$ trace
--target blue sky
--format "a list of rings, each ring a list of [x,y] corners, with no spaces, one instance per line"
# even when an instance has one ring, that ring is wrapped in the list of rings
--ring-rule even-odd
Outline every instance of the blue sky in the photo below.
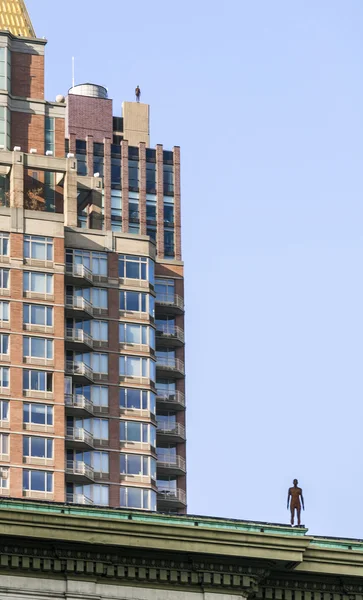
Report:
[[[120,114],[122,100],[132,100],[135,86],[140,84],[143,101],[151,104],[151,142],[182,146],[183,253],[186,266],[189,513],[288,523],[285,494],[295,476],[303,487],[306,504],[303,520],[312,534],[363,537],[362,345],[363,331],[362,240],[363,84],[362,75],[363,5],[361,0],[281,0],[171,1],[63,0],[55,16],[48,0],[26,0],[38,36],[48,38],[46,98],[51,99],[71,87],[71,57],[76,58],[76,83],[90,81],[105,85],[114,101],[114,114]]]

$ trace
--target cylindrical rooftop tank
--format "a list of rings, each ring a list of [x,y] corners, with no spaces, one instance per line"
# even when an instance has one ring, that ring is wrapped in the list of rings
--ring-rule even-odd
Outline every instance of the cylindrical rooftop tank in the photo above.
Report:
[[[107,89],[103,86],[89,83],[80,84],[73,87],[69,89],[69,94],[96,98],[107,99],[108,95]]]

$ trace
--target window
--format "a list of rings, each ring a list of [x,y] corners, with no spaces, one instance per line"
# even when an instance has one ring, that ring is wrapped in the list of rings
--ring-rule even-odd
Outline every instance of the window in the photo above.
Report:
[[[24,271],[23,277],[24,285],[24,292],[35,292],[41,294],[52,294],[53,290],[53,275],[44,273]]]
[[[26,457],[53,459],[53,440],[48,438],[40,437],[31,437],[25,436],[23,439],[23,456]]]
[[[28,390],[46,392],[52,392],[53,374],[45,371],[31,370],[24,369],[23,372],[23,391]]]
[[[156,213],[156,199],[155,201],[147,200],[146,203],[146,218],[148,223],[151,222],[152,224],[155,223],[157,218]]]
[[[1,367],[0,368],[0,387],[3,387],[8,388],[10,384],[9,379],[9,372],[10,372],[9,368]]]
[[[53,425],[53,407],[45,405],[32,403],[23,403],[23,420],[24,424],[44,425],[51,426]]]
[[[134,344],[147,345],[154,349],[155,347],[155,332],[153,328],[145,325],[131,324],[123,323],[119,323],[119,339],[120,343]]]
[[[174,302],[175,296],[175,287],[174,280],[170,279],[157,279],[155,282],[155,286],[156,298],[162,301],[167,302]]]
[[[122,218],[122,204],[121,191],[112,189],[111,192],[111,223],[113,230],[120,231],[122,230],[122,224],[121,226]]]
[[[0,354],[4,354],[5,355],[9,354],[9,335],[7,334],[0,334]]]
[[[120,255],[119,258],[119,277],[126,278],[134,279],[147,280],[154,284],[154,261],[145,257],[138,256]]]
[[[93,468],[96,473],[101,473],[108,474],[109,472],[109,454],[106,452],[93,451],[95,452],[92,452],[92,464]]]
[[[156,480],[156,461],[153,457],[139,455],[135,454],[121,454],[120,459],[120,473],[127,475],[134,475],[151,477]]]
[[[155,243],[156,241],[156,227],[152,226],[147,226],[147,234]]]
[[[75,386],[75,394],[84,396],[87,400],[92,401],[94,406],[101,407],[108,407],[108,386],[101,386],[93,385],[91,386]]]
[[[91,252],[83,250],[77,250],[66,249],[66,260],[67,264],[79,264],[84,266],[90,270],[94,275],[98,275],[107,277],[107,253],[99,252]]]
[[[29,235],[24,236],[24,258],[31,259],[46,261],[53,261],[53,238]]]
[[[173,258],[175,256],[174,237],[174,229],[164,229],[164,253],[165,257],[169,257]]]
[[[156,165],[155,163],[147,162],[146,165],[146,192],[151,194],[156,193]]]
[[[138,223],[139,221],[139,203],[138,199],[134,198],[129,198],[129,219],[130,223]]]
[[[148,358],[144,358],[131,356],[120,356],[119,361],[119,372],[121,376],[134,377],[143,377],[151,379],[153,381],[155,381],[155,362]]]
[[[156,383],[157,395],[157,396],[162,397],[175,397],[176,393],[176,382],[172,380],[170,380],[158,379]]]
[[[7,269],[0,268],[0,288],[5,289],[9,289],[9,277],[10,271]]]
[[[53,326],[53,308],[48,306],[33,304],[23,304],[23,318],[24,324],[37,325],[47,326],[49,327]]]
[[[106,354],[96,353],[92,353],[92,368],[94,372],[99,373],[107,374],[108,372],[108,355]]]
[[[1,301],[0,302],[0,321],[3,321],[8,322],[9,320],[9,302]]]
[[[10,122],[11,114],[10,110],[5,107],[0,107],[0,144],[4,146],[6,149],[10,149],[10,144],[11,138],[10,133],[11,129],[10,128],[11,124]],[[1,74],[0,77],[1,80]]]
[[[2,466],[1,470],[0,479],[0,489],[8,489],[9,487],[9,469],[4,469]]]
[[[149,391],[132,388],[120,388],[119,396],[120,404],[121,409],[148,410],[155,415],[155,394]]]
[[[55,148],[55,121],[54,117],[45,117],[45,152],[50,151],[54,152]]]
[[[173,165],[169,165],[165,164],[163,165],[164,185],[164,193],[167,194],[173,194],[174,192],[174,180],[173,169]]]
[[[9,234],[7,233],[0,232],[0,256],[9,256]]]
[[[9,453],[9,436],[8,434],[0,433],[0,455],[8,455]]]
[[[164,223],[167,224],[173,224],[174,222],[174,205],[171,203],[165,203],[164,201]]]
[[[109,505],[109,486],[104,485],[94,484],[92,487],[92,493],[91,495],[92,497],[94,505],[107,506]]]
[[[138,181],[139,177],[138,170],[138,161],[134,160],[129,160],[128,162],[129,178],[129,188],[132,189],[138,190],[138,185],[139,185]]]
[[[23,341],[23,348],[24,358],[32,357],[34,358],[49,359],[53,359],[53,340],[37,337],[32,337],[24,336]]]
[[[91,326],[92,336],[94,340],[107,342],[108,340],[108,325],[107,321],[101,321],[93,320]]]
[[[29,491],[44,492],[51,493],[53,490],[53,473],[45,471],[33,470],[23,470],[23,491]]]
[[[82,297],[89,302],[96,308],[107,309],[108,307],[108,294],[107,289],[99,288],[83,288],[74,290],[74,295],[78,297]]]
[[[0,400],[0,421],[5,422],[3,421],[8,422],[9,420],[9,401],[5,400]]]
[[[121,158],[120,156],[118,157],[111,157],[111,185],[115,185],[120,186],[121,184]]]
[[[109,429],[108,420],[106,419],[100,419],[94,418],[93,420],[92,418],[93,436],[98,440],[108,440],[109,438]]]
[[[132,487],[120,487],[120,508],[128,508],[143,509],[147,510],[156,511],[156,493],[152,490],[145,489]]]
[[[150,424],[133,421],[120,421],[120,441],[125,442],[133,442],[144,443],[149,444],[155,447],[156,443],[156,427]]]
[[[147,312],[147,300],[148,294],[144,293],[125,291],[120,291],[120,310],[123,310],[139,312]]]

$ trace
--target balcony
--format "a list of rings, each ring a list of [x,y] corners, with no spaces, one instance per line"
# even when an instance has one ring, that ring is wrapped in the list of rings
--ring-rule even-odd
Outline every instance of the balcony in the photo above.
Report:
[[[162,325],[157,325],[156,334],[156,340],[158,347],[166,346],[167,347],[179,347],[183,346],[184,342],[184,331],[180,327],[170,324],[171,325],[166,324]]]
[[[66,466],[66,472],[67,480],[78,483],[83,483],[88,484],[90,481],[93,482],[95,478],[93,468],[82,461],[67,461]]]
[[[66,442],[68,447],[72,447],[78,450],[84,449],[85,450],[93,449],[93,435],[87,431],[83,428],[75,427],[67,427],[66,434]]]
[[[68,415],[72,415],[78,417],[86,416],[86,418],[93,414],[94,407],[93,406],[93,402],[87,399],[84,395],[80,394],[65,394],[65,405]]]
[[[163,357],[157,356],[156,368],[158,377],[163,378],[175,377],[176,378],[183,378],[185,373],[184,362],[179,359],[172,357]]]
[[[180,296],[176,294],[157,294],[155,304],[156,315],[169,315],[184,314],[184,299]]]
[[[157,505],[158,510],[166,510],[164,511],[172,510],[178,508],[184,508],[186,505],[186,494],[184,490],[178,488],[174,489],[164,488],[159,488],[157,495]]]
[[[186,463],[185,459],[178,455],[162,455],[157,461],[158,476],[184,475],[186,472]]]
[[[67,316],[74,316],[81,319],[86,319],[93,316],[94,312],[93,305],[83,297],[71,295],[67,295],[65,299],[65,310]]]
[[[83,384],[87,385],[89,382],[93,382],[94,378],[93,370],[83,362],[79,361],[66,360],[66,374],[73,376],[75,382],[83,385]]]
[[[67,349],[70,349],[78,351],[88,351],[93,349],[93,338],[82,329],[70,328],[66,327],[65,332],[65,340]]]
[[[170,409],[175,410],[185,410],[185,395],[181,392],[177,390],[173,391],[165,391],[157,389],[156,394],[156,401],[157,409],[162,410],[166,410]]]
[[[92,272],[88,268],[81,264],[66,264],[65,272],[65,276],[67,284],[78,286],[88,286],[93,284],[94,278]]]
[[[67,503],[76,504],[93,505],[93,501],[83,494],[67,494],[66,497],[66,501]]]
[[[158,439],[164,443],[173,443],[178,442],[182,443],[186,440],[185,427],[179,423],[169,422],[171,423],[162,422],[158,422],[157,427],[157,433]]]

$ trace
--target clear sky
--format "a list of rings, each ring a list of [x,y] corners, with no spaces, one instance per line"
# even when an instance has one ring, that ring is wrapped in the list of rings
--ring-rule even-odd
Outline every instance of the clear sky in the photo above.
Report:
[[[188,492],[190,513],[287,523],[286,493],[296,476],[304,490],[306,510],[302,517],[311,534],[363,537],[363,418],[362,351],[363,329],[362,241],[363,83],[362,75],[363,5],[362,0],[188,0],[178,1],[64,0],[54,8],[52,0],[26,0],[38,37],[47,37],[47,99],[66,93],[71,84],[71,56],[76,58],[76,84],[89,81],[105,85],[114,101],[114,114],[120,114],[122,100],[132,100],[135,85],[140,84],[143,101],[151,104],[151,144],[181,145],[182,157],[183,254],[186,266],[188,433]]]

